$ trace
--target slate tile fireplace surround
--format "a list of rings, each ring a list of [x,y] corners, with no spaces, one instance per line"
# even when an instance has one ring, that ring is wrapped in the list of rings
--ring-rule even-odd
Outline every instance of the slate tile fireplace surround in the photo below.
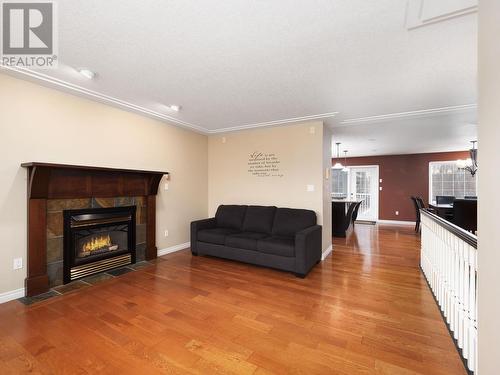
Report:
[[[156,197],[158,186],[163,175],[169,176],[167,172],[146,171],[32,162],[22,164],[28,171],[28,244],[26,290],[26,295],[30,297],[47,292],[50,288],[85,276],[92,273],[143,260],[150,260],[156,258],[155,233]]]

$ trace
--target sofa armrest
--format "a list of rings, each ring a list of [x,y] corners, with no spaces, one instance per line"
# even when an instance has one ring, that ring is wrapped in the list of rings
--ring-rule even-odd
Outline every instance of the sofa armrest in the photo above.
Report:
[[[191,252],[195,255],[197,255],[197,235],[198,231],[205,229],[209,229],[217,227],[216,226],[216,219],[214,218],[209,218],[207,219],[199,220],[191,222],[191,233],[190,237],[191,241]]]
[[[309,227],[295,234],[295,254],[296,260],[295,271],[298,276],[304,277],[317,262],[321,260],[322,252],[322,226],[317,225]]]

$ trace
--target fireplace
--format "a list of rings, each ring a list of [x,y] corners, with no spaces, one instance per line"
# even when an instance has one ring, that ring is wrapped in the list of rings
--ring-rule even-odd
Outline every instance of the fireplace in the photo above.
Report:
[[[136,206],[128,206],[126,207],[82,209],[76,210],[67,210],[63,211],[64,223],[64,231],[63,238],[64,242],[63,273],[64,283],[68,283],[77,279],[136,262],[135,240],[136,218]]]

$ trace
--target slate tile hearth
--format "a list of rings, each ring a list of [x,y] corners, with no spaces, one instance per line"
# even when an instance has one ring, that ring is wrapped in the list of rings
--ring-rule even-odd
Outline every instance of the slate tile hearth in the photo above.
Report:
[[[134,264],[97,274],[66,284],[57,286],[45,293],[36,296],[19,298],[18,301],[26,305],[31,305],[38,302],[46,300],[53,297],[66,294],[83,288],[90,287],[100,283],[120,276],[127,273],[136,271],[153,265],[156,262],[142,261]]]

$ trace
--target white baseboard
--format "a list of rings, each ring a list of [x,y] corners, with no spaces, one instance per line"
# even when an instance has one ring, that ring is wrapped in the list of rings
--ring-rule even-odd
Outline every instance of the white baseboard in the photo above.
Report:
[[[25,296],[25,288],[21,288],[19,289],[10,291],[2,293],[0,293],[0,304],[3,303],[11,301]]]
[[[377,223],[382,224],[386,224],[403,225],[412,225],[414,226],[416,224],[415,221],[406,221],[388,220],[378,220]]]
[[[167,248],[158,250],[157,252],[157,256],[161,256],[165,255],[182,250],[189,248],[190,248],[190,242],[188,242],[181,244],[172,246]]]
[[[333,245],[330,245],[322,254],[321,260],[323,261],[324,260],[330,255],[333,249]]]

